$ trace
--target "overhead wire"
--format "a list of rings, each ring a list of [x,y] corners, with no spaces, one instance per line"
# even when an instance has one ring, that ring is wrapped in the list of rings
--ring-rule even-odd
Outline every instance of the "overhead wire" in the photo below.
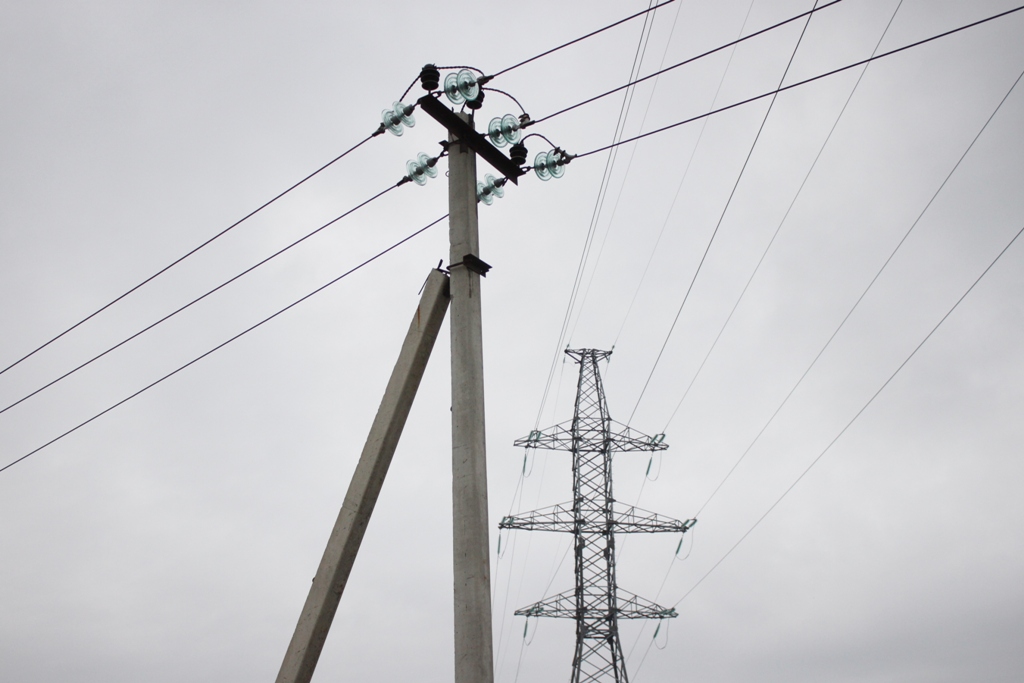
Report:
[[[257,214],[354,151],[373,138],[385,133],[384,127],[380,126],[376,131],[258,207],[143,280],[109,302],[91,313],[7,366],[0,370],[1,375],[44,349],[144,286]]]
[[[1011,13],[1022,8],[1018,8],[981,20],[961,27],[932,37],[903,47],[883,54],[884,55],[877,55],[873,56],[867,60],[838,69],[798,83],[793,84],[789,86],[777,88],[777,90],[752,99],[723,108],[719,110],[715,110],[697,118],[704,118],[711,115],[712,113],[716,113],[747,103],[756,99],[761,99],[768,96],[776,94],[800,85],[814,81],[829,75],[852,68],[864,64],[866,64],[876,59],[896,53],[931,41],[957,32],[977,25]],[[632,140],[632,139],[628,140],[620,140],[604,148],[598,150],[594,150],[577,156],[578,157],[586,156],[591,154],[623,144]],[[646,137],[657,132],[661,132],[675,126],[682,125],[682,122],[666,128],[659,129],[636,137],[635,139],[641,139],[642,137]],[[550,386],[550,381],[551,373],[553,373],[554,361],[553,362],[552,367],[549,371],[549,379],[548,383]],[[822,9],[828,5],[817,7],[811,12]],[[538,425],[541,416],[539,413],[537,423]],[[553,116],[557,115],[565,112],[556,112]],[[587,102],[585,102],[574,106],[581,106]],[[561,344],[561,339],[558,345],[560,350]],[[543,402],[542,404],[541,413],[543,412]],[[830,5],[835,3],[828,3]],[[531,62],[532,60],[526,60]],[[524,62],[519,65],[526,63]]]
[[[830,129],[774,232],[737,299],[683,394],[667,421],[662,432],[666,432],[689,393],[691,389],[744,297],[791,212],[840,122],[870,65],[869,64],[861,71]],[[899,0],[871,54],[877,53],[903,2]]]
[[[903,46],[827,72],[786,86],[781,86],[769,92],[711,111],[707,113],[672,124],[608,145],[575,156],[572,158],[582,158],[599,152],[606,151],[620,145],[624,144],[666,131],[691,122],[752,102],[772,96],[772,104],[778,94],[841,72],[881,59],[959,32],[1009,15],[1024,9],[1023,5],[1011,9],[961,26]],[[646,381],[627,424],[631,422],[653,375],[654,368]],[[683,302],[669,331],[670,337],[695,280],[696,274],[690,284]],[[719,227],[716,228],[698,266],[697,273],[705,259]],[[665,348],[663,345],[655,362],[655,369]],[[735,185],[730,196],[730,201],[736,189]]]
[[[846,99],[840,112],[824,140],[819,148],[818,152],[813,161],[798,189],[796,195],[780,221],[778,228],[776,228],[775,233],[765,250],[765,254],[762,254],[761,259],[755,269],[743,290],[729,314],[726,321],[712,345],[712,349],[720,338],[725,327],[728,323],[739,302],[743,295],[749,287],[754,278],[754,274],[756,273],[769,249],[777,236],[779,230],[790,212],[800,196],[801,192],[823,151],[825,146],[835,131],[846,110],[864,75],[868,67],[866,64],[863,70],[857,78],[857,80]],[[629,306],[624,317],[623,322],[615,336],[615,342],[622,333],[628,318],[641,287],[657,248],[668,224],[672,211],[679,196],[680,191],[685,180],[697,146],[708,123],[708,119],[704,119],[700,129],[700,133],[694,146],[693,150],[690,155],[690,159],[687,163],[686,168],[676,190],[676,194],[673,200],[672,207],[670,207],[669,212],[662,226],[662,230],[659,231],[658,236],[650,255],[647,260],[647,264],[641,277]],[[676,409],[670,417],[661,433],[668,433],[669,427],[679,408],[686,396],[696,377],[711,354],[711,349],[703,359],[697,372],[691,380],[678,404],[676,405]],[[878,41],[871,52],[871,54],[877,53],[882,44],[882,42],[887,34],[900,7],[903,3],[903,0],[899,0],[889,20]],[[680,559],[677,551],[669,564],[662,582],[658,588],[654,600],[656,601],[664,589],[666,584],[669,580],[669,576],[672,572],[672,569],[675,565],[676,561]],[[726,73],[728,72],[729,65],[726,65],[726,69],[722,75],[722,79],[719,83],[718,90],[716,90],[715,95],[712,101],[712,109],[714,109],[715,103],[718,99],[718,95],[725,80]],[[639,506],[647,481],[647,477],[645,475],[643,480],[640,485],[640,489],[636,501],[635,506]],[[627,656],[627,660],[633,656],[633,652],[640,641],[643,631],[642,629],[634,641]],[[754,6],[753,0],[746,11],[746,15],[750,16],[750,13]],[[739,30],[741,36],[746,23],[746,18],[743,18],[743,25]],[[731,63],[735,48],[734,46],[732,51],[729,56],[729,63]],[[689,550],[686,554],[686,559],[693,551],[692,543]],[[695,517],[700,515],[700,511],[698,511]],[[643,657],[646,658],[646,650]],[[643,659],[641,659],[641,666],[643,663]],[[647,652],[650,649],[648,645]],[[691,537],[693,532],[691,529]]]
[[[420,76],[415,77],[410,84],[403,93],[401,97],[399,98],[399,102],[404,101],[406,97],[416,84],[420,82]]]
[[[496,88],[490,87],[483,87],[482,90],[487,91],[494,92],[505,96],[512,100],[516,104],[524,116],[526,114],[526,110],[516,97],[507,92],[507,91]]]
[[[847,313],[839,325],[816,355],[809,366],[805,370],[796,383],[786,395],[783,400],[759,431],[755,437],[731,468],[723,479],[719,483],[710,495],[701,506],[696,514],[698,517],[720,490],[736,469],[740,463],[758,441],[760,437],[786,404],[790,398],[803,381],[831,343],[845,324],[849,319],[854,311],[859,305],[860,303],[888,265],[892,260],[896,253],[905,242],[911,233],[918,224],[930,207],[956,171],[993,119],[1019,83],[1024,77],[1024,71],[1022,71],[1015,80],[1008,90],[1001,99],[993,111],[986,120],[978,132],[972,139],[968,146],[945,177],[942,182],[930,198],[923,209],[918,215],[902,238],[886,259],[881,268],[877,272],[855,302],[853,306]],[[670,563],[670,564],[661,585],[659,589],[659,595],[664,586],[667,581],[669,575],[674,564]],[[1020,234],[1019,232],[995,259],[998,260]],[[954,305],[954,309],[962,301],[963,297]],[[952,312],[952,308],[943,319],[944,320]],[[988,270],[988,268],[978,279],[980,280]],[[929,336],[937,329],[938,325],[933,329]],[[978,283],[976,282],[970,286],[972,288]],[[994,261],[989,266],[990,269],[995,262]],[[781,496],[780,499],[776,501],[776,505],[781,500]],[[964,296],[971,290],[968,289]],[[915,354],[917,349],[910,355],[912,356],[914,352]],[[866,406],[859,412],[863,412],[863,411]],[[899,8],[899,5],[897,5],[897,12]],[[832,444],[828,445],[830,449]],[[640,663],[643,664],[643,658]],[[875,400],[873,396],[871,400]],[[848,98],[847,103],[850,102]],[[900,371],[898,367],[897,372]],[[784,492],[783,497],[786,496]],[[758,524],[761,523],[759,519]],[[646,659],[646,652],[644,657]],[[892,20],[890,19],[890,25]],[[909,361],[909,356],[907,360]],[[892,378],[891,376],[889,382]],[[787,494],[789,489],[787,489]]]
[[[770,101],[766,111],[730,192],[714,229],[691,279],[684,296],[648,376],[643,386],[628,420],[626,424],[631,424],[637,410],[654,374],[686,304],[711,248],[727,213],[762,133],[774,106],[777,97],[777,93]],[[804,37],[812,15],[809,13],[779,82],[781,86],[789,72]]]
[[[512,683],[517,683],[520,673],[524,650],[526,643],[526,631],[524,628],[524,632],[516,667],[515,676]],[[527,628],[528,626],[528,617],[527,619]]]
[[[669,208],[646,264],[619,328],[612,347],[616,346],[651,265],[685,181],[687,177],[697,149],[703,137],[708,119],[704,119],[696,141],[683,172]],[[735,53],[736,47],[734,44],[712,100],[711,107],[714,107],[723,86]],[[637,494],[634,506],[639,505],[648,480],[646,473]],[[738,33],[742,35],[755,1],[751,0]],[[630,650],[631,655],[646,625],[642,629]],[[667,432],[663,428],[662,433]]]
[[[635,156],[637,144],[631,148],[629,157],[609,219],[594,265],[591,269],[590,276],[580,304],[575,323],[569,334],[571,340],[575,335],[575,331],[583,314],[598,269],[599,269],[608,237],[615,223],[615,218],[622,194],[626,186]],[[683,5],[680,3],[677,7],[658,67],[660,70],[664,64],[681,11]],[[655,78],[648,97],[645,109],[638,128],[642,130],[645,124],[656,92],[659,78]],[[635,89],[631,92],[635,94]]]
[[[594,240],[608,194],[618,158],[618,148],[607,158],[598,196],[591,219],[591,223],[579,274],[579,281],[574,284],[573,309],[579,297],[579,289],[589,261]],[[626,91],[617,123],[614,139],[623,136],[636,89],[632,88]],[[646,33],[642,35],[631,71],[631,76],[641,68],[645,57],[653,22],[654,15],[651,15],[652,20],[650,24],[645,24]],[[570,340],[575,336],[575,330],[581,316],[594,274],[598,264],[597,261],[591,271],[591,276],[579,306],[576,320],[566,338]],[[603,242],[597,258],[598,263],[603,247]],[[623,179],[624,184],[629,170],[627,166],[626,175]]]
[[[605,93],[531,122],[527,125],[532,125],[569,111],[578,107],[653,78],[657,79],[661,74],[702,58],[716,53],[729,47],[734,47],[739,43],[783,26],[804,17],[808,17],[815,12],[838,3],[843,0],[833,0],[824,5],[814,7],[810,11],[802,13],[744,37],[739,38],[722,46],[688,59],[664,69],[660,68],[653,73],[640,79],[632,78],[626,86],[621,86]],[[591,228],[588,233],[569,304],[567,308],[566,319],[563,323],[563,328],[567,325],[574,307],[581,278],[594,236],[593,232],[596,224],[597,213],[592,217]],[[543,412],[554,371],[565,335],[564,330],[560,335],[555,354],[547,377],[545,391],[542,399],[540,413]],[[609,157],[602,180],[602,185],[599,194],[599,205],[595,208],[595,212],[599,211],[604,199],[606,178],[610,180],[609,173],[610,163],[614,163],[614,157]],[[612,144],[604,148],[610,149],[624,143],[623,141],[615,142],[618,133],[618,129]],[[577,158],[589,155],[589,153],[575,155],[571,158]],[[539,413],[535,425],[539,425],[541,417]],[[627,91],[627,99],[631,91]],[[579,314],[576,319],[578,324]]]
[[[927,334],[839,432],[755,522],[705,574],[671,607],[675,608],[694,592],[738,547],[766,518],[830,450],[910,361],[939,328],[952,314],[1024,232],[1023,225],[982,272]],[[638,669],[646,658],[646,652]],[[650,643],[646,651],[649,652]]]
[[[535,426],[539,425],[541,419],[553,376],[554,369],[561,348],[567,325],[571,315],[578,290],[582,271],[592,242],[594,229],[599,212],[606,194],[606,187],[610,173],[610,167],[614,160],[615,156],[610,156],[606,164],[605,172],[602,178],[602,182],[587,238],[575,281],[573,290],[563,323],[555,354],[548,376],[544,393]],[[620,137],[624,122],[624,112],[628,110],[628,104],[631,100],[630,95],[635,91],[629,91],[620,111],[620,121],[616,127],[616,133],[613,140]],[[642,32],[641,44],[638,48],[638,52],[641,56],[639,61],[642,61],[642,49],[646,47],[647,39],[649,39],[649,31],[645,37]],[[635,65],[631,72],[631,77],[638,66],[636,58],[634,58]],[[662,63],[665,61],[663,56]]]
[[[606,162],[587,233],[560,333],[546,382],[534,428],[538,428],[541,420],[554,377],[554,373],[582,279],[593,238],[608,189],[617,153],[610,154]],[[665,3],[657,6],[652,0],[648,10],[633,16],[646,15],[630,71],[630,79],[636,78],[642,66],[653,25],[654,11]],[[623,99],[613,135],[613,140],[620,138],[624,133],[626,120],[635,90],[629,89]],[[501,654],[504,649],[505,620],[502,620],[499,636],[498,652],[496,659],[500,664],[503,660]],[[511,586],[511,575],[509,571],[507,581],[505,600],[507,604]],[[528,558],[532,545],[532,538],[527,541],[526,554]],[[517,676],[521,665],[523,653],[521,648],[517,670]],[[539,488],[543,487],[543,475],[546,470],[546,461],[542,473]],[[521,594],[524,574],[520,578],[518,594]],[[525,137],[538,136],[547,141],[546,137],[540,134],[534,133]],[[559,562],[556,572],[563,562]]]
[[[508,613],[508,602],[510,597],[511,575],[514,567],[515,553],[518,546],[518,535],[514,534],[509,534],[510,542],[512,546],[512,553],[508,563],[508,568],[506,572],[504,602],[502,611],[503,615]],[[498,646],[495,651],[494,658],[497,668],[501,668],[504,662],[504,656],[507,656],[507,649],[503,648],[506,623],[510,621],[509,619],[501,619],[499,625],[498,640]],[[492,592],[492,604],[497,603],[497,587],[498,583],[497,568],[501,563],[496,561],[496,568]]]
[[[291,303],[175,369],[57,436],[1,467],[1,473],[61,440],[161,383],[275,318],[354,273],[416,237],[447,218],[449,214],[445,214],[412,233]]]
[[[511,573],[514,563],[518,535],[510,532],[507,537],[512,545],[512,554],[508,562],[509,567],[506,573],[503,614],[508,614],[508,602],[511,592]],[[524,456],[524,461],[506,516],[511,516],[516,508],[517,497],[521,504],[523,493],[526,474],[526,459],[529,455],[530,448],[528,447]],[[498,645],[494,657],[499,669],[503,663],[503,648],[506,619],[501,619],[498,636]],[[498,585],[497,568],[500,564],[499,561],[496,565],[495,577],[492,586],[492,604],[496,603]],[[498,560],[503,556],[499,552]],[[500,530],[499,532],[499,545],[500,543]]]
[[[491,78],[499,76],[546,56],[599,34],[603,32],[639,17],[644,16],[655,11],[659,8],[675,2],[677,0],[667,0],[658,4],[651,4],[648,8],[579,37],[574,39],[505,68],[491,75]]]
[[[571,291],[546,381],[534,428],[538,428],[544,411],[557,364],[566,336],[593,239],[597,223],[616,156],[614,153],[609,155],[606,161],[583,247],[578,264]],[[639,71],[641,59],[649,32],[649,23],[646,18],[630,72],[630,79],[634,78],[634,73]],[[627,90],[621,105],[613,137],[613,142],[621,137],[623,133],[626,115],[633,90]]]
[[[789,24],[842,2],[844,0],[831,0],[831,1],[750,34],[724,44],[695,56],[674,64],[610,90],[577,103],[532,121],[531,126],[561,115],[638,84],[721,51]]]
[[[658,134],[701,119],[805,85],[828,77],[905,51],[986,23],[1011,15],[1024,9],[1024,4],[1011,9],[958,27],[874,56],[829,71],[740,101],[654,130],[573,156],[573,160],[602,152],[617,146]]]
[[[864,289],[828,339],[775,410],[698,511],[699,516],[723,486],[761,437],[826,351],[877,281],[927,212],[1016,87],[1024,77],[1023,70],[1013,83],[935,191],[919,214]]]
[[[775,91],[763,95],[756,98],[732,105],[729,106],[729,107],[714,111],[699,118],[703,118],[710,115],[712,113],[717,113],[726,109],[735,107],[748,102],[753,101],[753,99],[759,99],[772,95],[777,94],[777,92],[781,92],[803,84],[808,83],[823,77],[851,68],[864,64],[868,63],[882,57],[897,53],[910,48],[910,47],[914,47],[951,34],[977,25],[1011,13],[1017,11],[1022,8],[1016,8],[1016,9],[993,16],[961,27],[932,37],[903,47],[877,56],[873,55],[870,59],[839,69],[818,76],[783,88],[781,87]],[[599,150],[593,150],[587,153],[579,155],[580,157],[595,153],[599,151],[623,144],[631,140],[620,140],[612,145],[611,145]],[[656,132],[660,132],[667,129],[666,127],[665,129],[661,129],[637,137],[636,139],[639,139],[648,135]],[[821,7],[811,11],[815,11],[819,9],[823,9],[825,7]],[[556,115],[563,112],[556,112],[555,116]],[[539,423],[540,416],[538,416],[538,425]],[[682,125],[681,123],[674,125]],[[551,372],[549,371],[549,377]],[[559,343],[559,348],[561,345]]]
[[[379,192],[338,216],[242,271],[126,338],[15,401],[0,410],[0,414],[4,413],[86,367],[208,297],[263,265],[274,259],[315,235],[402,185],[403,180]]]
[[[423,228],[405,238],[382,252],[381,252],[370,259],[362,263],[351,270],[345,273],[339,277],[307,295],[274,314],[268,318],[265,319],[225,342],[193,360],[181,367],[147,386],[142,389],[110,407],[94,416],[88,420],[82,423],[47,443],[33,451],[32,451],[12,462],[0,468],[0,472],[4,471],[15,464],[21,461],[37,452],[61,439],[103,415],[135,397],[152,387],[177,373],[186,368],[210,354],[226,345],[252,330],[261,325],[294,306],[325,288],[359,269],[387,253],[412,238],[431,227],[442,220],[448,216],[444,216],[439,219],[429,224]],[[330,162],[305,178],[294,185],[287,190],[257,209],[220,233],[219,233],[212,238],[195,249],[174,262],[157,273],[122,295],[94,313],[84,319],[67,330],[40,347],[26,356],[20,359],[0,372],[1,374],[15,365],[21,362],[51,343],[55,341],[61,337],[66,334],[104,310],[118,301],[127,296],[140,287],[141,287],[150,281],[175,265],[211,242],[224,234],[229,230],[235,227],[242,222],[264,208],[268,206],[272,203],[297,187],[325,169],[332,164],[339,160],[347,154],[366,142],[374,136],[371,136],[361,142],[354,147]],[[1022,8],[1018,8],[1014,10],[1011,10],[995,17],[990,18],[974,24],[969,25],[956,30],[962,30],[965,28],[979,24],[1009,13]],[[535,59],[543,55],[539,55],[536,57],[509,68],[504,71],[510,70]],[[901,48],[901,50],[921,44],[929,41],[920,41],[922,42]],[[952,31],[945,34],[941,34],[928,40],[933,40],[944,35],[955,32],[956,31]],[[786,88],[781,89],[776,92],[780,92],[800,84],[794,84],[793,86],[789,86]],[[596,150],[586,153],[588,154],[593,154],[597,152],[603,150]],[[622,144],[629,141],[621,141],[616,144]],[[887,56],[887,54],[892,54],[896,51],[879,56]],[[661,132],[659,131],[654,131],[647,134],[652,134],[655,132]],[[851,68],[857,64],[844,68]],[[829,74],[824,74],[829,75],[836,72],[832,72]],[[823,75],[816,78],[824,77],[824,75]],[[836,3],[841,0],[835,0]],[[661,4],[670,4],[666,2]],[[610,147],[606,147],[605,149],[610,149]],[[565,45],[571,44],[570,42]],[[560,49],[559,47],[554,49]],[[584,154],[579,156],[585,156]],[[734,106],[739,106],[737,105],[731,105]],[[682,125],[680,124],[674,124],[677,125]],[[1000,256],[1003,254],[1001,252]],[[1016,240],[1016,237],[1013,239]],[[1009,248],[1009,245],[1006,246]],[[959,301],[956,303],[959,304]],[[1019,232],[1017,236],[1019,236]],[[941,324],[941,320],[939,324]]]
[[[722,557],[672,606],[675,607],[688,597],[759,525],[800,482],[818,462],[822,459],[891,382],[958,307],[977,285],[989,272],[1024,232],[1024,226],[1022,226],[989,264],[918,344],[829,443],[758,519]]]
[[[709,118],[704,118],[702,125],[683,171],[669,207],[649,256],[630,301],[625,314],[612,343],[613,348],[617,345],[647,275],[678,199],[690,169],[697,150],[701,143]],[[713,97],[710,107],[714,108],[729,71],[737,46],[733,46]],[[742,35],[754,4],[755,0],[751,0],[738,33]]]
[[[607,160],[591,217],[590,223],[578,266],[572,290],[547,378],[534,428],[538,428],[541,420],[554,377],[554,373],[568,326],[589,252],[590,247],[606,194],[611,172],[617,153],[612,153]],[[652,0],[648,10],[633,16],[645,16],[644,23],[630,69],[630,79],[635,78],[642,65],[653,24],[654,12],[659,6]],[[621,105],[612,140],[619,138],[624,132],[625,123],[634,90],[628,90]],[[499,633],[498,660],[503,649],[504,619]],[[506,601],[510,592],[511,574],[506,589]],[[528,541],[526,551],[527,558],[533,543]],[[547,140],[543,135],[534,133],[527,136],[537,136]],[[543,475],[547,467],[542,470],[542,479],[539,487],[543,487]],[[520,580],[519,593],[521,592],[523,575]]]
[[[475,71],[483,75],[485,72],[477,67],[465,65],[443,65],[434,67],[440,70],[462,70],[466,69],[470,70]]]
[[[244,216],[107,303],[4,368],[0,370],[1,375],[50,345],[133,293],[230,231],[328,168],[373,138],[382,134],[385,130],[383,125],[368,136]],[[491,78],[508,72],[634,19],[643,16],[675,1],[668,0],[641,11],[505,68],[493,74]],[[151,328],[150,326],[39,389],[1,410],[2,413],[92,362]],[[419,80],[413,80],[403,93],[400,99],[404,99]],[[476,67],[462,66],[445,66],[436,68],[446,69],[468,68],[485,73]],[[198,301],[198,299],[171,314],[173,315]],[[245,274],[244,272],[225,283],[221,287]],[[153,324],[160,324],[166,317]],[[202,297],[208,296],[212,291]]]
[[[578,107],[657,76],[665,72],[707,56],[792,22],[838,3],[843,0],[832,0],[832,1],[751,34],[657,72],[639,79],[633,79],[625,85],[542,118],[532,121],[531,125],[569,111]],[[559,336],[552,362],[548,372],[540,407],[535,423],[535,427],[539,426],[545,406],[566,331],[574,307],[582,271],[593,237],[593,219],[578,266],[573,289]],[[628,140],[618,140],[613,135],[613,143],[600,149],[607,150],[625,144]],[[588,156],[600,150],[593,150],[584,154],[574,155],[573,159]],[[715,110],[691,120],[697,120],[719,112]],[[734,104],[719,110],[724,111],[740,104]],[[642,134],[629,140],[640,139],[648,134]],[[606,162],[605,176],[608,170],[608,162]],[[653,132],[661,132],[661,128]],[[657,9],[653,5],[650,9]],[[603,176],[602,187],[605,181]],[[679,123],[671,127],[683,124]]]

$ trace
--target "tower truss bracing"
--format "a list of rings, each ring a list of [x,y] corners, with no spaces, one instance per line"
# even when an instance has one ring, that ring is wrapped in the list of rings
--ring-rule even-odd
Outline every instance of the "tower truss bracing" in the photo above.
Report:
[[[565,351],[580,367],[574,414],[572,420],[517,440],[514,445],[530,448],[569,451],[573,458],[573,502],[503,518],[500,529],[541,530],[572,533],[575,540],[575,588],[516,611],[516,615],[575,619],[576,640],[571,681],[575,683],[628,682],[617,624],[619,619],[662,619],[676,617],[676,612],[617,587],[615,570],[615,533],[686,532],[696,523],[695,519],[681,521],[615,502],[612,487],[612,454],[616,452],[649,452],[665,450],[664,435],[648,436],[612,420],[609,414],[598,363],[612,355],[610,351],[581,349]]]

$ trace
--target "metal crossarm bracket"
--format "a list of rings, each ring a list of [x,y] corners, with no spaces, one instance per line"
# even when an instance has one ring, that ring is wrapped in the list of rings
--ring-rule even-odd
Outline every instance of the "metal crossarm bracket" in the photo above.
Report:
[[[543,600],[528,607],[516,610],[514,614],[518,616],[536,617],[577,618],[576,597],[573,592],[567,592]]]
[[[571,503],[564,503],[515,516],[505,516],[498,526],[502,529],[527,530],[538,530],[573,533],[578,530],[583,532],[600,533],[605,529],[605,523],[590,528],[575,514]],[[684,533],[696,524],[696,518],[683,521],[666,517],[634,506],[627,507],[617,502],[612,505],[611,529],[618,533],[648,533],[669,532]]]
[[[575,591],[569,591],[551,597],[529,606],[515,611],[516,616],[560,618],[591,618],[603,616],[602,606],[590,607],[585,605],[581,608],[577,608],[577,596]],[[615,610],[617,618],[630,619],[658,619],[673,618],[679,615],[675,609],[664,607],[628,591],[618,588],[617,593],[617,606]]]
[[[650,436],[609,418],[607,426],[607,435],[602,431],[588,435],[590,438],[581,443],[573,442],[572,421],[563,422],[544,430],[533,430],[529,436],[515,440],[513,445],[544,450],[560,450],[572,452],[574,448],[584,450],[603,449],[606,445],[614,452],[650,452],[666,450],[669,446],[664,441],[664,434]],[[611,440],[607,445],[603,440],[607,437]]]
[[[622,533],[646,533],[669,532],[685,533],[696,524],[697,519],[690,519],[683,521],[663,516],[634,506],[620,508],[620,504],[614,504],[614,531]]]
[[[674,608],[666,608],[630,592],[618,589],[618,617],[628,619],[656,619],[673,618],[679,615]]]
[[[449,264],[449,269],[459,266],[462,266],[473,272],[485,277],[491,266],[473,254],[465,254],[461,262]]]
[[[505,516],[499,524],[499,529],[540,530],[566,532],[571,533],[575,531],[575,517],[571,503],[561,504],[524,514],[520,516]]]
[[[517,164],[490,143],[484,135],[475,129],[432,95],[425,95],[417,101],[422,111],[431,116],[449,131],[453,137],[465,144],[511,182],[518,185],[518,179],[524,172]]]

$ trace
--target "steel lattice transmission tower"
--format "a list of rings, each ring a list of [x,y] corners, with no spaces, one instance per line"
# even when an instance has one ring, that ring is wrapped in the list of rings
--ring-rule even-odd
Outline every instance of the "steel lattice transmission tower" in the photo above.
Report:
[[[616,584],[615,533],[687,532],[697,520],[678,521],[636,508],[623,506],[614,500],[612,485],[612,454],[616,452],[659,451],[667,448],[662,435],[651,437],[611,420],[597,362],[611,356],[611,351],[580,349],[566,351],[580,366],[574,414],[572,420],[543,431],[533,431],[527,438],[516,440],[515,445],[531,448],[570,451],[573,456],[573,502],[502,519],[501,529],[542,530],[572,533],[575,538],[575,588],[516,611],[515,615],[569,618],[576,620],[576,641],[571,682],[576,683],[603,682],[628,683],[617,623],[618,619],[662,619],[675,617],[677,613],[620,588]]]

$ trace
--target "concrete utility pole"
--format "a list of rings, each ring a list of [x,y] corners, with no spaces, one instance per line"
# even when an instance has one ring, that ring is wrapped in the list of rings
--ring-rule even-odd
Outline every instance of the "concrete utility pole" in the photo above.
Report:
[[[455,683],[493,683],[492,629],[490,586],[481,311],[481,277],[488,268],[479,258],[476,186],[476,152],[452,136],[449,151],[449,192],[451,327],[454,593],[455,623]],[[472,125],[471,117],[459,113],[460,118]]]
[[[421,298],[367,439],[278,675],[276,683],[308,683],[311,679],[383,483],[448,306],[448,278],[440,270],[433,270],[428,277]]]

